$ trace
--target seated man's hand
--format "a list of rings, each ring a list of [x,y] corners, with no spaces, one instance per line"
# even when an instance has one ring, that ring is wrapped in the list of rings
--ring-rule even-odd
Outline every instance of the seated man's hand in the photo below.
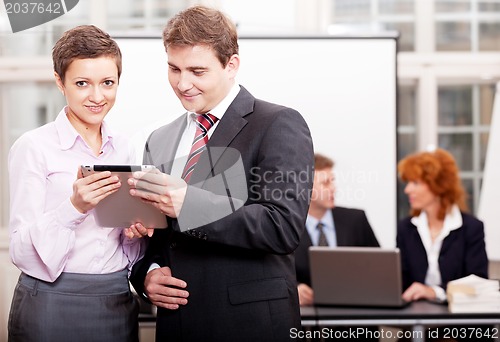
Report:
[[[299,302],[300,306],[309,306],[313,305],[313,298],[314,300],[313,292],[312,288],[305,284],[302,283],[298,285]]]

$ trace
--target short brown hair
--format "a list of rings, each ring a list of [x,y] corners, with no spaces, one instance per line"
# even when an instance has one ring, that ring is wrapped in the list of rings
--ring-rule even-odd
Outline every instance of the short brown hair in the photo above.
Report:
[[[59,76],[64,83],[65,74],[70,64],[76,59],[81,59],[105,57],[111,57],[115,59],[118,71],[118,78],[120,77],[122,69],[122,57],[121,52],[116,42],[105,32],[93,25],[82,25],[66,31],[63,35],[55,44],[52,51],[52,55],[54,70]]]
[[[423,152],[412,154],[401,160],[398,164],[398,170],[400,178],[405,182],[412,181],[421,181],[428,185],[431,192],[440,198],[441,207],[438,213],[438,218],[442,220],[453,204],[457,204],[462,211],[467,211],[466,198],[466,194],[460,180],[458,167],[452,155],[443,149],[437,149],[433,152]],[[418,216],[421,210],[416,210],[412,209],[410,213],[413,216]]]
[[[168,46],[185,46],[206,45],[214,50],[218,59],[224,68],[227,64],[231,56],[239,52],[237,31],[234,23],[225,15],[220,11],[203,6],[197,5],[180,12],[170,19],[163,31],[163,40],[165,48],[168,52]]]
[[[314,156],[314,164],[315,170],[323,170],[327,168],[333,168],[334,164],[334,161],[331,159],[321,154],[317,153]]]

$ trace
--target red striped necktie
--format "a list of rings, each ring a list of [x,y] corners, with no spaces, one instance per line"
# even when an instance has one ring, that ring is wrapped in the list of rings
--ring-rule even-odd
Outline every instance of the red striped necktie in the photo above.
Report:
[[[201,115],[197,115],[196,122],[196,130],[195,137],[192,144],[191,150],[182,174],[182,178],[187,182],[188,182],[193,172],[195,166],[205,148],[208,141],[208,132],[213,125],[217,122],[218,118],[211,114],[203,114]]]

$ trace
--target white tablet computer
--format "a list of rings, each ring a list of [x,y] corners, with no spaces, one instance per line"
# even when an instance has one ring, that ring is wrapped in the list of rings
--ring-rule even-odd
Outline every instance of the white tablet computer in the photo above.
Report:
[[[127,181],[131,176],[134,171],[146,171],[156,168],[150,165],[92,165],[90,166],[82,165],[82,170],[84,177],[95,172],[110,171],[115,175],[119,177],[122,184],[118,191],[103,199],[94,209],[96,223],[103,227],[109,227],[128,228],[132,224],[139,222],[148,228],[167,228],[167,219],[165,215],[149,204],[142,201],[138,198],[131,196],[129,192],[130,188]]]

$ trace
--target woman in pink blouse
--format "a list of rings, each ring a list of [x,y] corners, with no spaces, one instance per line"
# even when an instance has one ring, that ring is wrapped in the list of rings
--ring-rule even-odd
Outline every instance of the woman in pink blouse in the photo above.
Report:
[[[9,320],[9,341],[138,341],[138,308],[129,288],[128,269],[142,256],[144,240],[138,239],[148,232],[141,226],[109,228],[97,226],[92,210],[102,199],[115,192],[122,184],[108,172],[97,173],[83,178],[79,165],[106,164],[125,164],[133,162],[127,140],[113,132],[103,120],[114,104],[121,71],[121,53],[117,44],[109,35],[94,26],[79,26],[64,33],[54,46],[52,54],[56,84],[68,102],[54,121],[24,134],[14,144],[9,152],[10,202],[10,253],[13,263],[22,271],[13,298]]]

